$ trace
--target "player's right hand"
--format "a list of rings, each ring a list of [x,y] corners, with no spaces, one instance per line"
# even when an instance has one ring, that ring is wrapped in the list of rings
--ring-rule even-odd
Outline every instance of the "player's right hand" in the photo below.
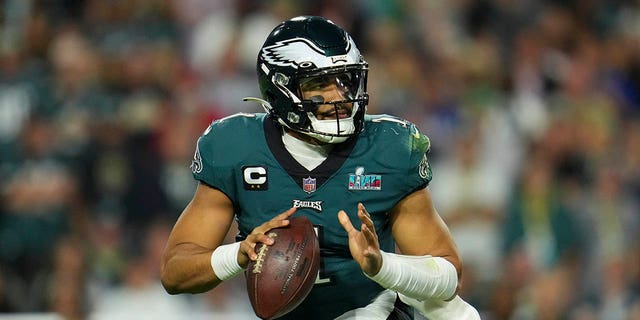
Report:
[[[254,262],[257,258],[257,254],[255,251],[255,246],[259,243],[263,243],[267,245],[272,245],[274,240],[266,235],[269,230],[281,227],[287,226],[289,222],[288,218],[296,212],[297,208],[293,207],[276,216],[270,220],[253,229],[251,233],[240,244],[240,248],[238,254],[238,263],[242,268],[246,268],[250,260]]]

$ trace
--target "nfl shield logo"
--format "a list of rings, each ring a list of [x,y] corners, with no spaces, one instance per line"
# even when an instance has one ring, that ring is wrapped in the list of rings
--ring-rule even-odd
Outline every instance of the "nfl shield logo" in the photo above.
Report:
[[[314,178],[309,177],[307,178],[303,178],[303,190],[308,193],[312,193],[312,192],[316,191],[316,179]]]

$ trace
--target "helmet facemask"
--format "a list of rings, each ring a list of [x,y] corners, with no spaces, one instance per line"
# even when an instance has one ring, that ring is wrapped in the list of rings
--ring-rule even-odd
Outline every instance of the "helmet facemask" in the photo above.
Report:
[[[339,143],[356,134],[362,129],[362,120],[368,99],[366,92],[366,68],[353,67],[334,68],[327,70],[321,70],[305,74],[296,80],[297,96],[301,102],[296,106],[309,119],[305,126],[287,125],[290,129],[304,133],[322,142],[329,143]]]

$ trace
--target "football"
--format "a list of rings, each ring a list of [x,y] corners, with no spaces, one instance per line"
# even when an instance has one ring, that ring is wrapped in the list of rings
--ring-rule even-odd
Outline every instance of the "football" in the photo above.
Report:
[[[304,300],[311,290],[315,281],[318,272],[320,261],[319,244],[312,224],[308,218],[300,216],[291,218],[288,226],[267,231],[268,236],[274,239],[273,245],[258,244],[255,248],[258,258],[250,262],[246,270],[247,288],[251,304],[256,315],[262,319],[275,319],[293,310]]]

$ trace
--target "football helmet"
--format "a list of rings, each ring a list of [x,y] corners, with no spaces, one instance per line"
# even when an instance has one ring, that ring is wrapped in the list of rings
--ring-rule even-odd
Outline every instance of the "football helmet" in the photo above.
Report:
[[[283,22],[270,33],[258,54],[257,69],[260,89],[263,99],[259,99],[268,114],[284,126],[292,130],[303,133],[326,143],[339,143],[359,133],[363,129],[364,116],[368,102],[367,83],[368,66],[350,35],[344,30],[325,18],[314,16],[300,16]],[[328,84],[335,85],[339,94],[336,99],[327,102],[322,95],[315,95],[304,99],[303,88],[318,88]],[[318,109],[323,105],[333,106],[328,120],[318,119]]]

